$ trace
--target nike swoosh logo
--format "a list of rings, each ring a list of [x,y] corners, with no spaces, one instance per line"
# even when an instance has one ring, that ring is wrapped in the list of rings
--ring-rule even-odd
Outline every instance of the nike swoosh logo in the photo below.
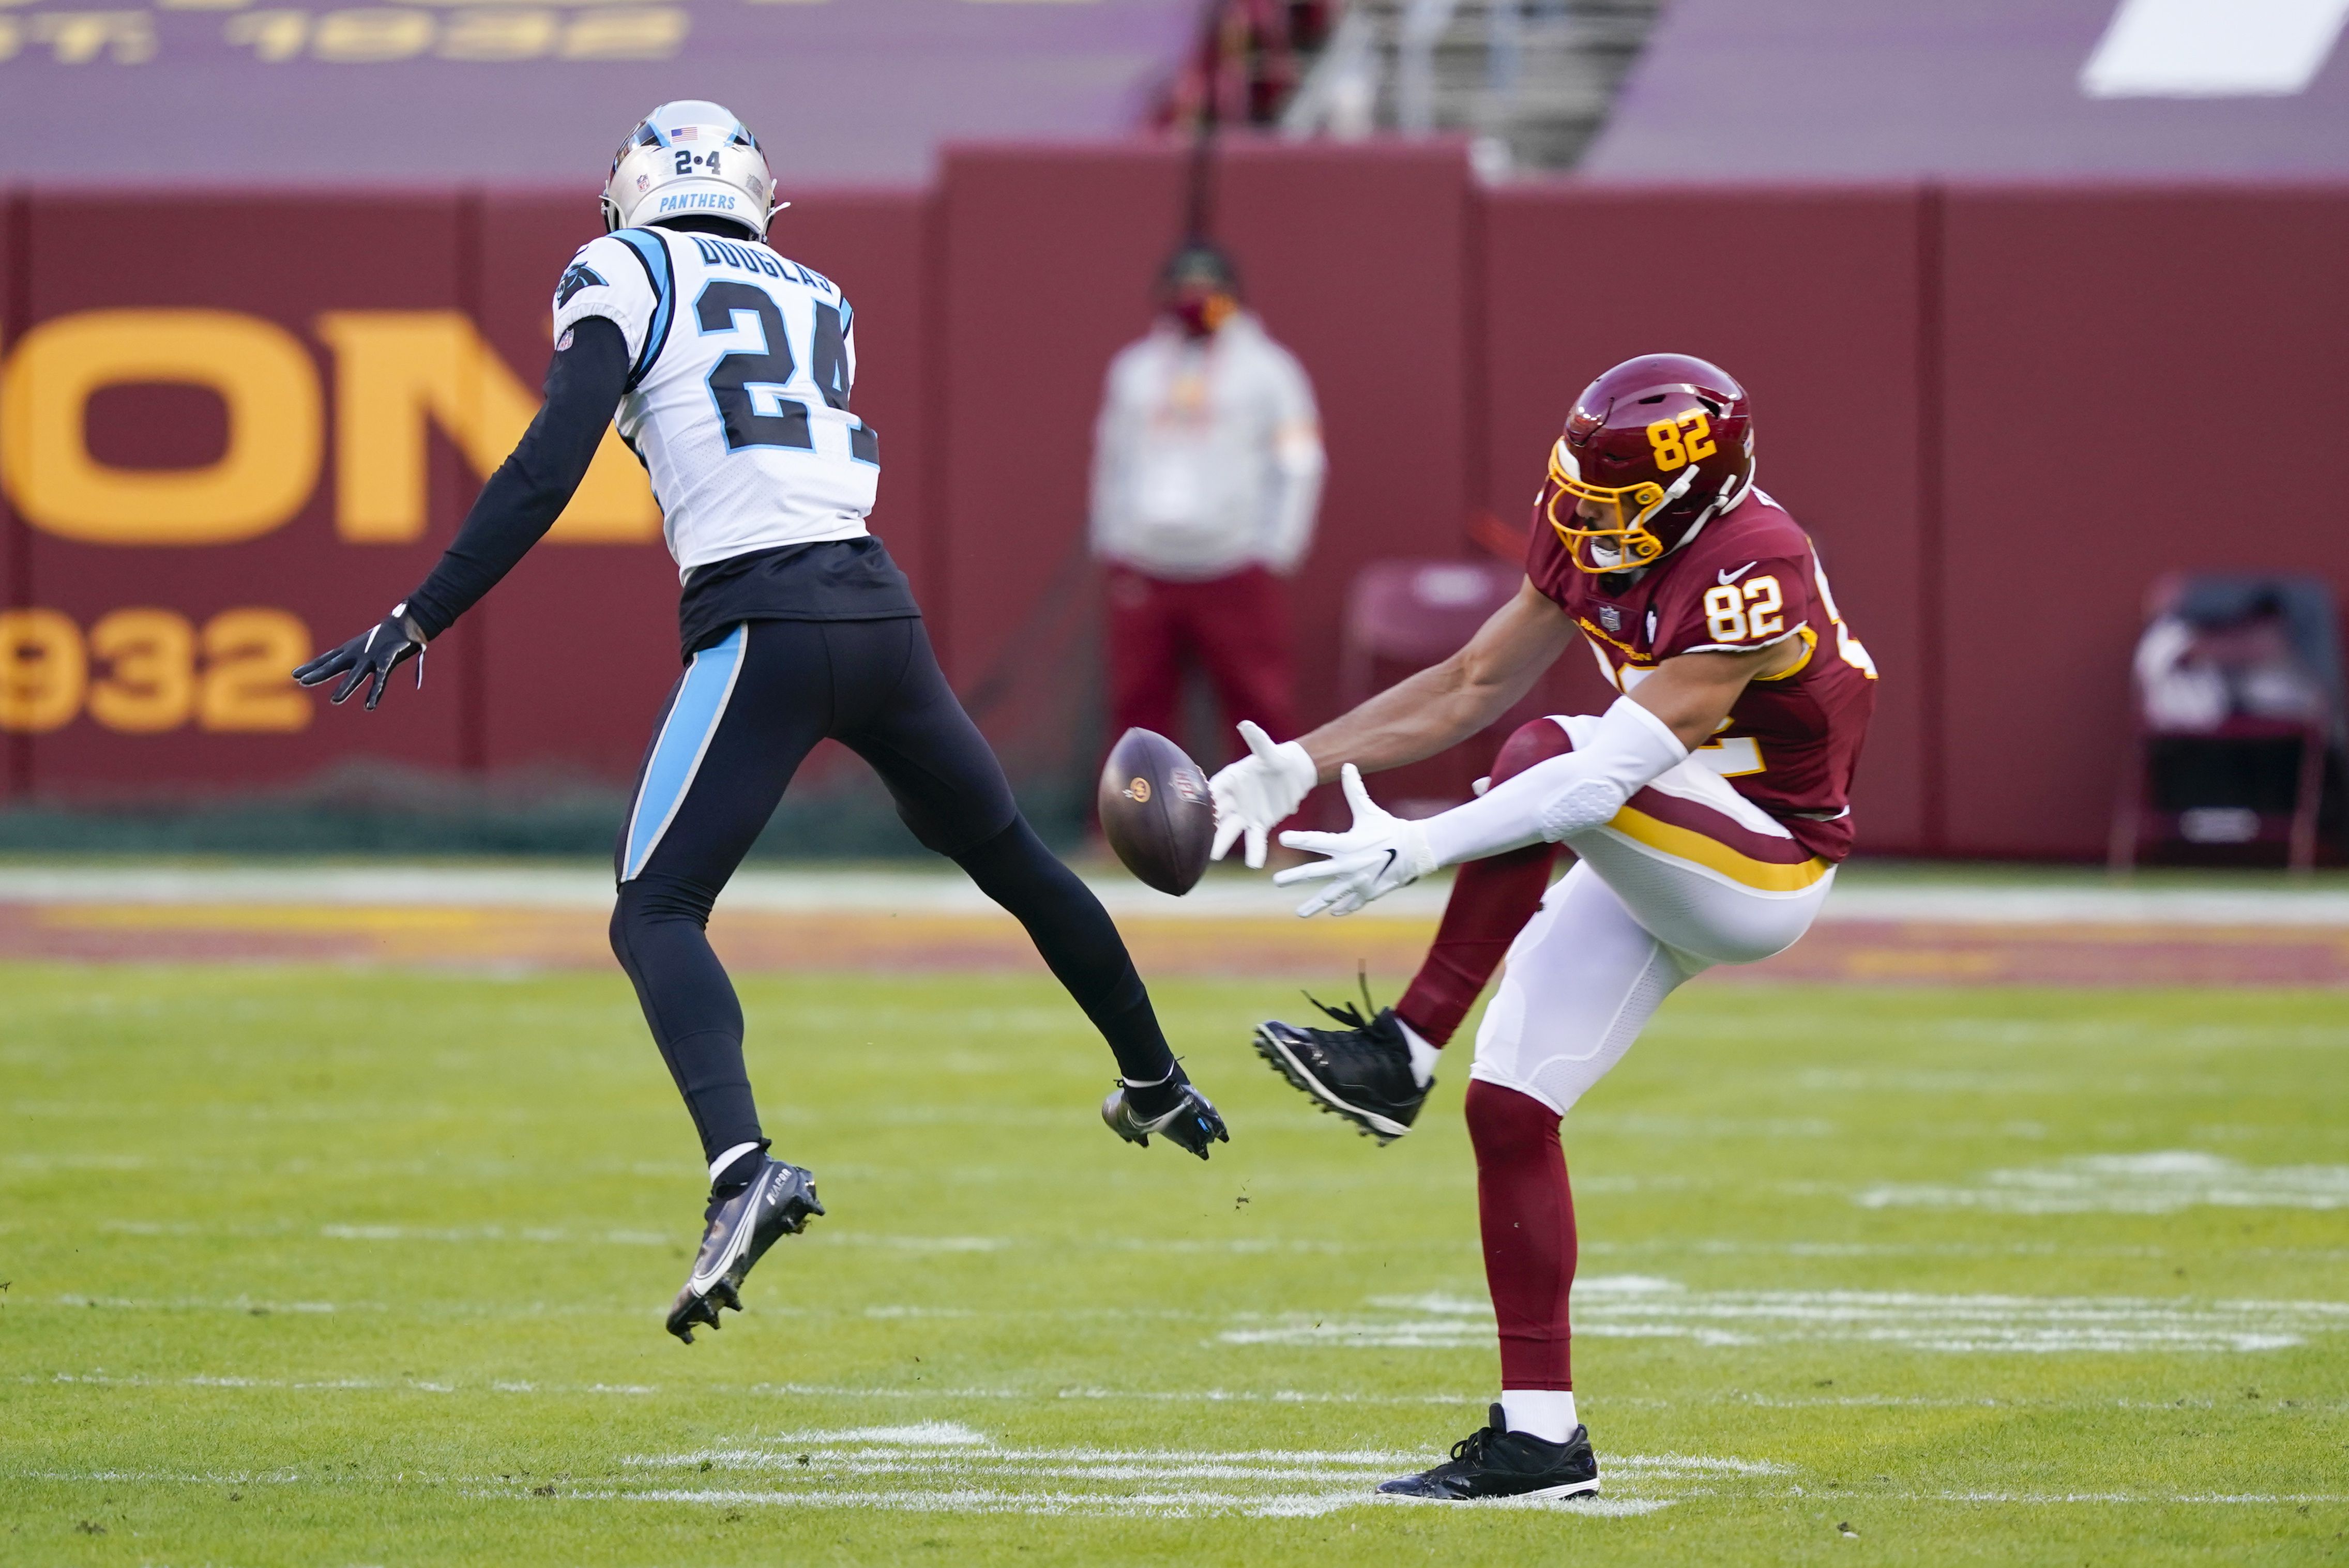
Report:
[[[1397,851],[1392,848],[1386,851],[1385,859],[1381,867],[1377,876],[1382,878],[1397,858]]]
[[[1733,573],[1725,569],[1720,570],[1717,573],[1719,583],[1723,585],[1728,585],[1735,583],[1758,563],[1758,560],[1749,562]]]

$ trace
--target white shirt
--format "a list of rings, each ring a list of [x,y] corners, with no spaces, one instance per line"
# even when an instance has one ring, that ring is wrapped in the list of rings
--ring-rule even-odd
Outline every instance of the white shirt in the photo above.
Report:
[[[1095,554],[1161,578],[1195,581],[1222,576],[1258,563],[1284,575],[1294,569],[1310,543],[1325,461],[1311,386],[1295,356],[1270,338],[1252,314],[1239,313],[1206,339],[1194,339],[1166,322],[1121,351],[1112,362],[1096,428],[1092,495],[1092,541]]]
[[[758,242],[654,227],[625,230],[595,240],[578,253],[557,288],[554,321],[556,335],[585,315],[605,316],[620,327],[633,358],[633,375],[616,418],[618,430],[647,467],[681,579],[696,568],[760,549],[863,537],[875,497],[879,467],[876,434],[847,409],[854,375],[854,314],[835,284]]]

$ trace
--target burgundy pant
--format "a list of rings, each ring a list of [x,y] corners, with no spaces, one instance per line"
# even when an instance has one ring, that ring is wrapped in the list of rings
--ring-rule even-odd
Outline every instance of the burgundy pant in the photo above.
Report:
[[[1168,582],[1124,567],[1112,566],[1107,580],[1107,643],[1112,738],[1135,726],[1174,738],[1184,669],[1193,660],[1204,668],[1214,686],[1226,724],[1253,719],[1279,741],[1295,738],[1293,674],[1286,590],[1280,581],[1261,566],[1202,582]]]

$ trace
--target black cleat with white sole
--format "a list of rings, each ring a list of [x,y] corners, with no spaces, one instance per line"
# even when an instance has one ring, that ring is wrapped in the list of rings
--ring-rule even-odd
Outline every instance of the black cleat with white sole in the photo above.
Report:
[[[1578,1426],[1564,1443],[1552,1443],[1528,1434],[1506,1430],[1502,1406],[1491,1406],[1487,1426],[1453,1446],[1450,1460],[1423,1472],[1383,1482],[1377,1490],[1381,1494],[1432,1501],[1456,1501],[1506,1498],[1568,1498],[1599,1491],[1599,1467],[1585,1427]]]
[[[1350,1004],[1336,1009],[1309,997],[1315,1006],[1345,1027],[1332,1030],[1268,1021],[1257,1026],[1255,1048],[1278,1071],[1327,1111],[1345,1119],[1383,1145],[1409,1132],[1434,1080],[1422,1085],[1413,1075],[1410,1048],[1392,1008],[1380,1009],[1371,1016]]]
[[[712,1201],[706,1228],[691,1273],[667,1315],[667,1330],[690,1345],[695,1326],[720,1328],[719,1307],[742,1310],[739,1289],[746,1276],[778,1238],[802,1231],[809,1218],[824,1214],[810,1171],[768,1157],[748,1184],[722,1201]]]
[[[1154,1133],[1205,1161],[1208,1159],[1210,1143],[1229,1140],[1226,1125],[1214,1105],[1194,1085],[1184,1084],[1176,1105],[1156,1118],[1144,1118],[1129,1103],[1127,1086],[1121,1080],[1118,1088],[1105,1099],[1101,1116],[1111,1130],[1126,1140],[1146,1148]]]

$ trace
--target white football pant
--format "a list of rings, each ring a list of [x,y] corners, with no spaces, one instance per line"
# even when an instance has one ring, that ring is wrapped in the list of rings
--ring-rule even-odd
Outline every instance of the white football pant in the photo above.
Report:
[[[1479,1028],[1471,1076],[1531,1096],[1562,1115],[1622,1057],[1667,995],[1712,965],[1754,963],[1788,948],[1807,931],[1832,884],[1834,866],[1801,847],[1777,820],[1737,793],[1699,753],[1644,787],[1610,822],[1564,841],[1578,859],[1509,948],[1505,975]],[[1584,744],[1596,716],[1555,717],[1576,744]]]

